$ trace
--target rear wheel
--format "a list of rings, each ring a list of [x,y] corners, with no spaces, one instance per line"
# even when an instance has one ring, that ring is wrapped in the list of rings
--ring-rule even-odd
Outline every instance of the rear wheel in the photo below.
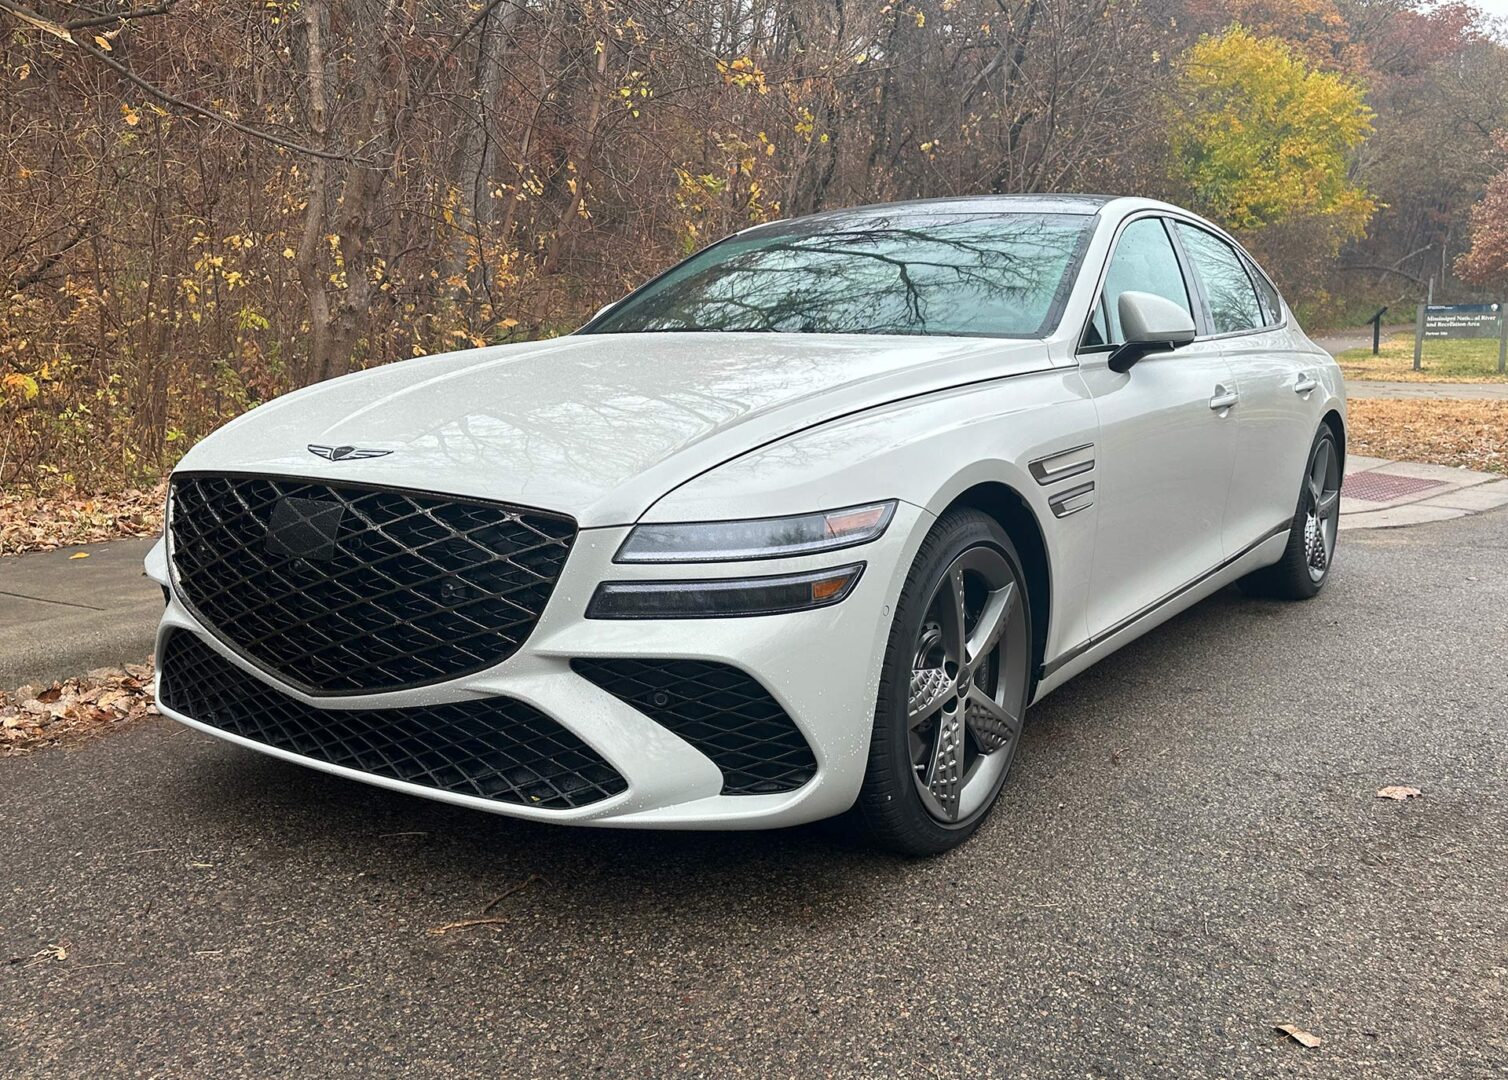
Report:
[[[1239,583],[1248,594],[1279,599],[1302,600],[1315,596],[1323,586],[1333,563],[1338,536],[1340,493],[1342,482],[1342,462],[1334,434],[1328,425],[1322,425],[1311,448],[1287,545],[1279,562],[1250,574]]]
[[[867,770],[855,813],[875,841],[892,850],[914,856],[949,850],[973,834],[996,801],[1015,754],[1029,690],[1031,650],[1030,607],[1019,555],[997,522],[976,510],[961,510],[943,516],[922,544],[898,602],[884,661]]]

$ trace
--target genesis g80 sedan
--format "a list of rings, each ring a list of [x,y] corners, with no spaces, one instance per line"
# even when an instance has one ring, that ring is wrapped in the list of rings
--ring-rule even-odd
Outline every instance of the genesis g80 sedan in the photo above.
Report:
[[[977,830],[1006,781],[1028,706],[1125,643],[1231,582],[1266,596],[1303,600],[1321,591],[1334,560],[1346,429],[1343,382],[1334,361],[1303,334],[1268,276],[1226,233],[1180,208],[1138,198],[1018,197],[937,200],[843,210],[753,227],[702,250],[558,339],[477,349],[380,366],[287,394],[236,419],[191,449],[171,477],[166,533],[146,564],[169,598],[157,641],[159,710],[238,745],[394,790],[545,822],[645,828],[767,828],[842,815],[882,846],[914,855],[944,851]]]

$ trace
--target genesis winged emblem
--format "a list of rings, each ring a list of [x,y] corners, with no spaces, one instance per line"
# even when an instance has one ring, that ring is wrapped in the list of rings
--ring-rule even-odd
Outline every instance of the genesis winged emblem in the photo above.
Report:
[[[357,447],[349,445],[332,446],[317,444],[310,444],[306,447],[310,452],[322,458],[332,461],[357,460],[373,458],[391,454],[391,450]]]

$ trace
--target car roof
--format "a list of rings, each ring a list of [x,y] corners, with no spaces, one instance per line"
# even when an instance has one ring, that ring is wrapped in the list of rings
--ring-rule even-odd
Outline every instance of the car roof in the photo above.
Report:
[[[943,197],[873,204],[830,210],[800,217],[768,222],[752,228],[757,229],[772,225],[819,224],[825,221],[842,221],[846,226],[867,219],[1015,213],[1046,213],[1088,215],[1097,214],[1107,203],[1117,200],[1117,196],[1076,194],[1016,194]]]

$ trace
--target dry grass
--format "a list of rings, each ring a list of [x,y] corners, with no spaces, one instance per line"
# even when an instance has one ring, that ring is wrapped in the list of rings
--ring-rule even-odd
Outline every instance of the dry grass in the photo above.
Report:
[[[1508,402],[1445,400],[1430,401],[1357,399],[1350,402],[1347,447],[1349,452],[1384,458],[1460,466],[1481,471],[1508,473]]]
[[[1358,380],[1500,383],[1508,381],[1508,377],[1497,373],[1499,341],[1493,339],[1433,340],[1425,343],[1421,361],[1422,371],[1412,370],[1414,335],[1410,332],[1395,334],[1381,341],[1379,356],[1372,356],[1370,347],[1346,350],[1335,356],[1346,378]]]
[[[150,659],[141,665],[128,665],[123,669],[98,669],[87,676],[59,681],[46,687],[24,686],[10,692],[0,691],[0,757],[14,756],[45,747],[67,744],[119,729],[156,713],[151,688],[152,666]]]
[[[129,537],[154,536],[162,531],[166,487],[165,483],[148,490],[133,489],[114,494],[100,495],[63,494],[43,497],[19,493],[0,492],[0,556]]]

